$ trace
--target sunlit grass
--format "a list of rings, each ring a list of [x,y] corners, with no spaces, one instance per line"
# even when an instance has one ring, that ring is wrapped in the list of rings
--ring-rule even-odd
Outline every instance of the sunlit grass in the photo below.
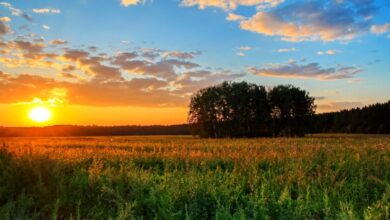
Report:
[[[259,219],[388,219],[390,201],[390,137],[364,137],[358,138],[344,137],[276,139],[228,139],[218,140],[198,139],[186,136],[142,136],[136,137],[58,138],[17,138],[1,139],[0,168],[0,219],[28,218],[97,219],[117,218],[122,219],[140,218],[149,219],[234,219],[238,218]]]

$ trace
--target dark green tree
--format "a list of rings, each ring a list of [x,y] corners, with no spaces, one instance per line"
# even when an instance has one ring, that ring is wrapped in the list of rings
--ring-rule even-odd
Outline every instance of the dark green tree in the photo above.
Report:
[[[273,136],[302,136],[308,131],[310,118],[314,115],[316,106],[314,104],[314,98],[309,96],[308,92],[305,91],[291,85],[280,85],[271,89],[268,94],[270,104],[271,108],[271,116],[273,120]]]
[[[217,122],[218,118],[217,111],[221,111],[217,109],[218,94],[217,91],[217,87],[210,87],[203,89],[199,90],[191,99],[188,121],[193,125],[193,132],[203,137],[217,137]]]
[[[251,137],[268,135],[269,131],[266,124],[269,120],[269,107],[265,87],[254,84],[249,84],[245,82],[235,83],[224,82],[223,84],[202,89],[195,93],[191,99],[188,121],[193,125],[195,134],[205,137]]]

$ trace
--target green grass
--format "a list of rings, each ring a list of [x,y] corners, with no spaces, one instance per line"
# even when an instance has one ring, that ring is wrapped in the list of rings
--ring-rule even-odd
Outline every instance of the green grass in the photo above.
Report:
[[[318,137],[283,139],[231,139],[215,140],[199,139],[183,136],[149,136],[147,137],[47,138],[19,138],[0,139],[0,219],[224,219],[390,219],[390,137]]]

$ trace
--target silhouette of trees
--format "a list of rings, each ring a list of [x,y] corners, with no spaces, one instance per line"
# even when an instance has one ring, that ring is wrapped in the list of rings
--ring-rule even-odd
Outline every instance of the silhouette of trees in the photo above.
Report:
[[[245,82],[239,83],[229,83],[225,82],[217,86],[214,86],[199,90],[191,99],[189,114],[189,122],[194,125],[194,129],[195,133],[203,137],[212,137],[216,138],[221,137],[249,137],[258,136],[259,133],[265,133],[267,128],[266,123],[269,118],[269,106],[267,100],[267,94],[264,87],[253,84],[249,84]]]
[[[356,108],[348,110],[344,110],[337,112],[318,114],[313,117],[310,129],[312,133],[360,133],[381,134],[390,133],[390,101],[382,104],[379,103],[361,108]]]
[[[308,120],[315,112],[314,98],[309,96],[307,92],[296,87],[289,85],[280,85],[271,89],[268,94],[271,108],[271,116],[273,120],[273,136],[303,136],[308,130],[306,124]]]
[[[290,85],[286,86],[277,86],[267,92],[264,86],[244,82],[236,83],[231,83],[225,82],[219,85],[206,88],[199,90],[191,99],[188,121],[192,124],[194,133],[203,137],[210,137],[214,138],[225,137],[245,137],[268,136],[299,136],[304,135],[305,129],[301,126],[314,112],[314,98],[309,97],[308,93]]]

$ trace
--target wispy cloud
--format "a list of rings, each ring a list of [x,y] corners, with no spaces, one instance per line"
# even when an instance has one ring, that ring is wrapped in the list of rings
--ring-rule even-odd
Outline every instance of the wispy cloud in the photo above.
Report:
[[[42,28],[46,30],[50,30],[50,27],[47,25],[42,25]]]
[[[207,7],[215,7],[220,8],[226,10],[233,10],[237,8],[239,6],[255,6],[260,9],[268,8],[270,7],[274,7],[283,2],[285,0],[182,0],[180,5],[188,7],[197,6],[201,9],[205,9]]]
[[[325,68],[321,67],[319,63],[315,63],[301,64],[291,60],[288,64],[268,64],[261,68],[252,67],[248,70],[253,74],[268,77],[290,78],[305,79],[330,80],[344,79],[348,79],[353,77],[357,74],[362,71],[359,67],[352,66],[340,67],[335,67]]]
[[[329,49],[331,50],[322,51],[318,51],[317,54],[318,55],[322,56],[323,55],[334,55],[338,53],[342,53],[341,52],[340,50]]]
[[[282,48],[275,51],[279,53],[283,53],[294,52],[298,50],[295,48]]]
[[[252,50],[253,48],[249,46],[242,46],[238,48],[237,47],[237,51],[236,55],[242,57],[246,56],[246,52]]]
[[[231,21],[240,21],[246,19],[245,17],[237,14],[232,13],[228,13],[227,18],[226,16],[226,20]]]
[[[36,8],[31,10],[34,11],[32,12],[39,14],[60,14],[61,12],[61,10],[56,8]]]
[[[329,101],[319,104],[317,104],[317,109],[319,113],[323,112],[336,111],[340,110],[347,109],[355,108],[364,106],[364,103],[360,102],[352,101],[333,101]]]
[[[242,46],[237,49],[243,51],[248,51],[254,49],[252,47],[248,46]]]
[[[10,22],[11,20],[9,17],[5,16],[4,16],[0,18],[0,21],[6,23]]]
[[[0,2],[0,5],[9,9],[10,10],[12,15],[14,16],[18,16],[23,18],[27,20],[28,21],[33,21],[32,17],[31,17],[25,12],[18,8],[13,7],[12,4],[11,4],[7,2]]]
[[[50,43],[50,44],[55,45],[62,45],[67,44],[67,41],[66,40],[58,39],[53,39],[55,40],[51,40]]]
[[[200,52],[199,51],[193,52],[174,51],[168,51],[163,54],[164,57],[172,57],[182,59],[191,59],[196,58],[194,57],[200,54]]]
[[[121,0],[121,5],[125,7],[132,6],[140,4],[143,4],[147,1],[145,0]]]
[[[390,23],[384,23],[386,24],[379,25],[375,25],[371,26],[371,32],[375,34],[382,34],[390,31]]]

